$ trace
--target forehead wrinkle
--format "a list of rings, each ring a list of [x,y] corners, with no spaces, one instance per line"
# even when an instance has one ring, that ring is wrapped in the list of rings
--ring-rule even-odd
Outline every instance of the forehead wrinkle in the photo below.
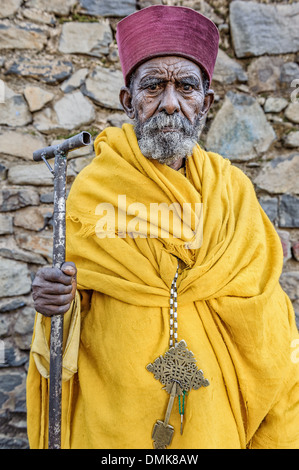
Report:
[[[170,65],[166,64],[162,64],[160,67],[155,64],[147,64],[145,70],[140,70],[140,76],[139,80],[141,83],[145,79],[155,78],[168,79],[172,79],[179,80],[192,77],[191,78],[201,82],[202,78],[202,74],[200,69],[198,66],[198,70],[190,70],[190,68],[194,68],[189,64],[172,64]]]

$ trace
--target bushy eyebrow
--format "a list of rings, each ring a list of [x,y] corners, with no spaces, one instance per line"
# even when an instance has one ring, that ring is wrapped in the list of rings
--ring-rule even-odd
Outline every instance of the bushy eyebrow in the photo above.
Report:
[[[153,85],[157,85],[162,83],[166,81],[165,79],[151,76],[149,76],[141,79],[140,83],[140,87],[142,88],[146,88]]]
[[[177,82],[183,85],[191,85],[195,87],[195,88],[199,88],[200,86],[200,80],[193,76],[186,76],[178,79]]]
[[[150,86],[157,85],[167,82],[167,80],[166,79],[161,77],[148,76],[141,79],[139,86],[144,89]],[[188,76],[184,76],[180,77],[176,80],[177,83],[181,85],[190,85],[198,89],[200,88],[200,80],[192,75]]]

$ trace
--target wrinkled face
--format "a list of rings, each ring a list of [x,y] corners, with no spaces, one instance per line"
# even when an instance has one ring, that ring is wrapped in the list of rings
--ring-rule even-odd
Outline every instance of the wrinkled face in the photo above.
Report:
[[[213,94],[212,89],[205,93],[202,73],[200,68],[190,60],[174,56],[153,58],[139,66],[135,72],[130,89],[124,87],[121,91],[120,98],[123,106],[129,117],[136,122],[135,131],[141,151],[147,157],[167,164],[171,166],[183,158],[192,154],[192,150],[199,137],[205,116],[213,100]]]

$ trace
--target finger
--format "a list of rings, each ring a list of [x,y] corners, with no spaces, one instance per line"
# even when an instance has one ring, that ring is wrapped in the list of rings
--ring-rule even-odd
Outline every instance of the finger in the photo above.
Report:
[[[69,294],[71,293],[73,289],[73,285],[72,283],[68,285],[55,283],[54,282],[42,281],[44,282],[39,284],[37,280],[32,286],[33,291],[37,296],[41,297],[48,294],[51,295],[60,295]]]
[[[68,275],[63,272],[58,268],[48,268],[43,271],[43,278],[47,281],[51,282],[60,283],[67,285],[70,285],[72,282],[72,275]]]
[[[39,296],[36,300],[38,304],[38,305],[53,306],[61,306],[66,305],[71,303],[73,299],[73,297],[72,293],[68,293],[70,294],[60,295],[45,295]]]
[[[69,309],[71,304],[70,303],[62,306],[46,305],[48,306],[39,305],[37,306],[36,311],[41,314],[47,317],[51,317],[52,316],[65,314]]]
[[[75,264],[72,262],[66,262],[62,264],[61,269],[62,272],[70,276],[76,276],[77,270]]]

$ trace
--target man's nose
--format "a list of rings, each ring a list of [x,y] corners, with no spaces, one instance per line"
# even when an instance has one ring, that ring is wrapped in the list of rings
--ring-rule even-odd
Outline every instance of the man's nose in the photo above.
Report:
[[[173,114],[180,111],[180,105],[176,90],[174,84],[169,83],[165,88],[161,97],[161,99],[159,107],[159,112],[163,111],[167,113],[168,114]]]

